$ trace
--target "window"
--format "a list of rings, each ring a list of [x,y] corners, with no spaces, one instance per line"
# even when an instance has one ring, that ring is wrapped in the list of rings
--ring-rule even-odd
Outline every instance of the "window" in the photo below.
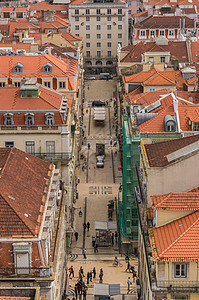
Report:
[[[111,16],[107,16],[107,21],[111,21]]]
[[[101,57],[101,51],[97,51],[97,57]]]
[[[54,154],[55,152],[55,141],[46,141],[46,151],[48,154],[52,154],[50,153]]]
[[[146,31],[144,30],[140,30],[140,36],[146,36]]]
[[[165,63],[166,59],[165,56],[161,56],[163,57],[160,57],[160,62]]]
[[[79,21],[79,17],[77,15],[75,18],[76,23],[77,22]]]
[[[25,114],[25,125],[34,125],[34,114],[32,113],[29,113]]]
[[[86,25],[86,30],[90,30],[90,25]]]
[[[90,57],[90,51],[86,51],[86,57]]]
[[[79,25],[75,25],[75,30],[79,30]]]
[[[101,47],[101,43],[99,42],[97,42],[97,47]]]
[[[122,42],[118,42],[118,43],[122,48]]]
[[[156,91],[156,88],[151,87],[150,89],[149,87],[149,91],[151,91],[149,92]]]
[[[111,30],[111,25],[107,25],[107,30]]]
[[[79,34],[76,33],[75,35],[78,37],[79,37]]]
[[[14,147],[14,141],[5,141],[5,147]]]
[[[86,15],[89,15],[90,13],[90,9],[86,9]]]
[[[111,34],[107,34],[107,38],[110,39],[111,39],[112,35]]]
[[[118,14],[122,14],[122,9],[118,9]]]
[[[122,25],[118,25],[118,30],[122,30]]]
[[[118,21],[122,21],[122,16],[118,16]]]
[[[107,51],[107,56],[110,57],[112,56],[112,51]]]
[[[154,61],[154,57],[149,57],[149,62],[153,63]]]
[[[5,82],[0,82],[0,87],[5,87]]]
[[[35,142],[33,141],[27,141],[25,142],[26,152],[30,154],[35,154]]]
[[[107,45],[107,47],[111,47],[111,42],[108,42]]]
[[[86,34],[86,39],[90,39],[90,34]]]
[[[4,114],[4,125],[13,125],[14,124],[13,119],[13,114],[11,113],[8,113]]]
[[[150,30],[150,35],[151,37],[155,37],[155,30]]]
[[[101,39],[101,34],[97,34],[97,39]]]
[[[178,263],[180,264],[175,264],[174,267],[174,277],[177,278],[186,278],[187,276],[187,265],[183,263]]]
[[[96,9],[96,14],[99,14],[97,15],[101,14],[101,10],[100,9]]]
[[[20,63],[18,63],[14,65],[13,70],[14,73],[22,73],[23,71],[23,65]]]
[[[21,83],[20,81],[16,81],[18,82],[14,82],[14,86],[16,87],[20,87]]]
[[[30,273],[31,263],[31,243],[23,242],[25,243],[14,243],[12,244],[14,252],[14,263],[16,270],[16,274],[28,274]],[[25,214],[26,217],[29,217],[27,216],[29,215]]]
[[[97,22],[100,22],[101,21],[101,17],[97,16],[96,19]]]
[[[110,15],[111,13],[111,9],[107,9],[107,15]]]
[[[45,116],[46,117],[45,124],[48,125],[54,125],[55,123],[54,118],[54,114],[52,113],[46,113]]]
[[[89,22],[90,20],[90,16],[86,16],[86,21]]]
[[[79,9],[75,9],[75,15],[79,15]]]
[[[45,73],[52,73],[53,66],[49,63],[47,63],[43,65],[42,72]]]
[[[159,30],[159,36],[165,36],[165,31],[163,30]]]
[[[90,42],[87,42],[86,45],[87,48],[91,47],[90,46]]]
[[[122,38],[122,34],[119,33],[118,36],[118,38]]]
[[[59,81],[59,89],[66,89],[66,82],[64,81]]]
[[[174,36],[174,30],[169,30],[168,33],[169,36],[172,37]]]
[[[101,30],[101,25],[97,25],[96,28],[97,30]]]

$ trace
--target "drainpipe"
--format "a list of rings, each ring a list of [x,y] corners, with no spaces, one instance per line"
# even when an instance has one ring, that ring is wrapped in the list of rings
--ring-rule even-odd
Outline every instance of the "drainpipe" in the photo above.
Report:
[[[173,97],[173,101],[174,113],[176,119],[177,125],[177,130],[180,134],[181,130],[180,125],[179,115],[178,106],[177,93],[177,89],[174,96],[174,93],[171,93],[172,97]]]

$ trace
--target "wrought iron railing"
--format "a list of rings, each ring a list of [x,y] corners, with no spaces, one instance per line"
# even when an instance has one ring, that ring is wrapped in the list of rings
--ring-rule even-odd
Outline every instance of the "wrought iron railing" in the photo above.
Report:
[[[13,266],[14,267],[0,267],[0,278],[3,277],[11,277],[13,278],[17,276],[18,277],[51,277],[53,272],[52,267],[44,267],[36,268],[32,267],[28,268],[24,268],[20,267],[19,269],[17,266],[17,268]]]
[[[167,281],[157,281],[156,283],[156,287],[160,289],[164,288],[169,289],[180,289],[199,289],[199,281],[189,281],[187,278],[183,280],[182,278],[180,279],[175,279]]]
[[[39,158],[47,160],[70,160],[72,156],[72,153],[70,152],[57,152],[55,153],[30,153],[33,155]]]

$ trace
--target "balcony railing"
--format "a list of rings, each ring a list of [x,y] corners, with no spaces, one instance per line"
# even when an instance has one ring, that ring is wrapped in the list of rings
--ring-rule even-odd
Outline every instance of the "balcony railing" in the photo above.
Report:
[[[32,268],[34,267],[26,268],[7,267],[0,267],[0,278],[4,277],[5,278],[13,278],[17,277],[18,278],[22,277],[23,278],[42,277],[51,277],[53,272],[52,267],[48,267]]]
[[[14,130],[12,131],[17,130],[21,131],[26,130],[31,130],[29,131],[34,130],[58,130],[59,128],[59,126],[49,125],[40,126],[34,125],[28,125],[30,126],[26,125],[19,126],[11,125],[2,125],[1,127],[0,125],[0,130],[7,130],[9,131]],[[61,129],[61,126],[60,127]]]
[[[198,291],[199,287],[199,281],[190,281],[186,279],[187,280],[183,280],[179,279],[181,280],[161,281],[157,281],[155,285],[156,285],[156,289],[162,289],[179,290],[192,289],[190,290],[197,289]]]
[[[72,156],[72,153],[70,152],[60,152],[55,153],[33,153],[31,154],[39,158],[47,160],[70,160]]]

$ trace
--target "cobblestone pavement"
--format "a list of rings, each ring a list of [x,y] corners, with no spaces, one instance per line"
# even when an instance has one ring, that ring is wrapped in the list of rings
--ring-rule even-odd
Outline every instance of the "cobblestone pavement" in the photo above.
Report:
[[[130,275],[131,280],[133,275],[125,272],[126,264],[123,257],[120,256],[118,249],[118,244],[116,243],[110,247],[99,248],[99,252],[95,254],[92,245],[92,236],[95,235],[95,221],[108,221],[108,201],[123,196],[119,191],[120,182],[122,184],[122,174],[118,149],[118,145],[114,146],[110,145],[110,140],[115,141],[113,114],[113,101],[110,100],[115,90],[115,80],[106,81],[98,80],[94,81],[87,81],[85,87],[84,120],[83,126],[86,138],[83,145],[80,153],[84,154],[84,159],[80,159],[80,164],[75,175],[79,178],[78,191],[78,198],[75,203],[74,224],[74,228],[79,234],[77,243],[74,236],[71,248],[71,258],[69,256],[68,267],[73,266],[75,271],[75,277],[69,280],[69,298],[74,294],[74,286],[77,281],[79,269],[82,265],[85,275],[95,267],[97,272],[96,279],[88,285],[87,299],[94,299],[93,292],[93,284],[99,282],[99,271],[102,267],[104,272],[103,283],[119,283],[121,288],[121,292],[124,298],[129,300],[137,299],[135,284],[132,280],[131,290],[127,296],[127,279]],[[109,101],[108,107],[106,107],[106,121],[104,126],[95,126],[93,119],[93,109],[91,105],[93,100]],[[105,167],[101,169],[96,168],[96,159],[95,154],[96,142],[104,142],[106,145]],[[91,223],[90,231],[85,233],[85,241],[83,234],[83,226],[84,220]],[[118,257],[123,266],[121,267],[113,267],[113,260],[116,255]],[[84,243],[87,254],[87,259],[83,259],[82,250]],[[130,263],[137,269],[137,259],[133,258]],[[122,299],[122,295],[111,297],[116,300]],[[83,211],[83,216],[79,217],[79,210]],[[113,221],[116,221],[116,214],[114,210]],[[85,197],[86,199],[86,220],[85,217]],[[90,150],[88,150],[87,143],[91,145]],[[84,164],[85,170],[81,171]]]

